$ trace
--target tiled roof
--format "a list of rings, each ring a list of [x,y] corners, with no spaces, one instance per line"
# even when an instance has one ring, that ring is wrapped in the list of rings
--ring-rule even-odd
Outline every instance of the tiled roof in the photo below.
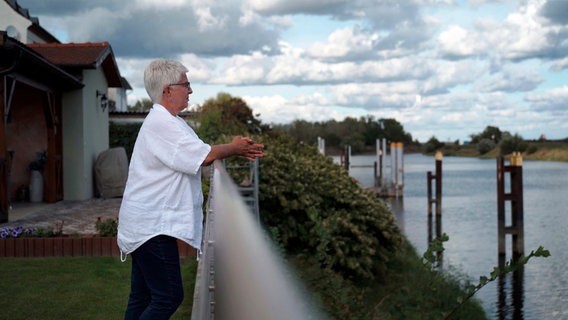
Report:
[[[108,42],[100,42],[98,43],[66,43],[28,44],[27,46],[34,50],[51,62],[65,69],[95,69],[101,67],[103,68],[109,87],[122,87],[122,83],[120,73],[113,54],[112,49]]]
[[[31,79],[35,82],[57,90],[72,90],[81,88],[85,85],[77,77],[60,67],[52,63],[47,59],[24,44],[13,38],[7,36],[6,31],[0,31],[0,66],[11,66],[3,71],[9,74],[14,74],[26,78]]]
[[[62,66],[93,67],[98,67],[102,62],[112,52],[108,42],[102,42],[98,43],[71,43],[29,44],[27,45],[53,63]]]

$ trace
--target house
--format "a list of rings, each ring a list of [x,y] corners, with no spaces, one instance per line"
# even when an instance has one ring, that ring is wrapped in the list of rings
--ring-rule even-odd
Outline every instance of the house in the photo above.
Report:
[[[131,89],[127,81],[121,76],[110,44],[106,42],[94,43],[61,43],[52,35],[40,26],[37,18],[31,17],[26,9],[22,8],[13,0],[0,1],[0,117],[0,207],[0,222],[7,221],[11,203],[18,201],[31,181],[29,168],[32,163],[44,162],[41,178],[41,201],[51,203],[63,200],[75,201],[90,199],[96,195],[93,167],[98,155],[109,148],[108,126],[109,122],[109,110],[126,102],[126,90]]]
[[[125,77],[121,77],[121,87],[117,87],[113,88],[113,87],[108,88],[109,112],[117,111],[122,112],[128,112],[127,91],[133,89]]]

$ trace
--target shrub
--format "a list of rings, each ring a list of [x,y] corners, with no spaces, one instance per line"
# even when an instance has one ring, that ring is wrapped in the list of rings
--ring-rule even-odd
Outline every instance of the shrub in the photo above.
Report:
[[[428,153],[432,153],[443,148],[445,144],[444,143],[439,141],[436,137],[435,138],[434,136],[430,138],[425,145],[425,152]]]
[[[528,155],[529,154],[533,154],[538,151],[538,147],[534,144],[531,144],[526,151]]]
[[[512,136],[502,139],[500,143],[500,154],[503,155],[511,154],[513,152],[522,152],[526,151],[528,147],[528,143],[524,141],[522,137],[520,135],[516,134]]]
[[[118,124],[114,122],[109,122],[109,148],[118,147],[124,147],[126,151],[129,160],[131,157],[134,146],[134,144],[142,123],[138,123]]]
[[[372,279],[384,269],[390,258],[402,242],[402,235],[391,212],[378,200],[374,192],[364,189],[352,179],[345,170],[333,162],[331,158],[321,155],[315,147],[297,143],[287,136],[269,140],[257,139],[267,146],[267,156],[260,160],[260,200],[261,218],[268,228],[278,227],[281,245],[290,253],[303,253],[315,256],[322,268],[330,268],[339,272],[347,278]]]
[[[493,149],[494,149],[496,145],[494,141],[489,139],[483,139],[478,143],[477,148],[478,152],[482,155],[487,153]]]
[[[110,218],[103,220],[99,217],[98,216],[96,223],[95,222],[95,227],[97,231],[97,235],[101,237],[113,237],[117,236],[118,219],[112,219]]]

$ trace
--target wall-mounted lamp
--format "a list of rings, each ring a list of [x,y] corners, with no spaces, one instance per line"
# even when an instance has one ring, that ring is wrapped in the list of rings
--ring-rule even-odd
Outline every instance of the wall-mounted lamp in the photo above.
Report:
[[[104,112],[108,104],[108,99],[106,94],[105,93],[98,90],[97,89],[96,94],[97,100],[100,96],[100,106]]]

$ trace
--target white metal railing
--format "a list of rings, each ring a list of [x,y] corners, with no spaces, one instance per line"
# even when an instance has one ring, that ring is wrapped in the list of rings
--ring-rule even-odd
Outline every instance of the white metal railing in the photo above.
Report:
[[[207,213],[201,254],[199,258],[192,315],[192,320],[215,319],[280,320],[278,319],[321,319],[322,315],[310,305],[310,301],[302,290],[302,286],[287,268],[270,241],[241,197],[237,188],[219,161],[213,163],[213,174],[206,209]]]

